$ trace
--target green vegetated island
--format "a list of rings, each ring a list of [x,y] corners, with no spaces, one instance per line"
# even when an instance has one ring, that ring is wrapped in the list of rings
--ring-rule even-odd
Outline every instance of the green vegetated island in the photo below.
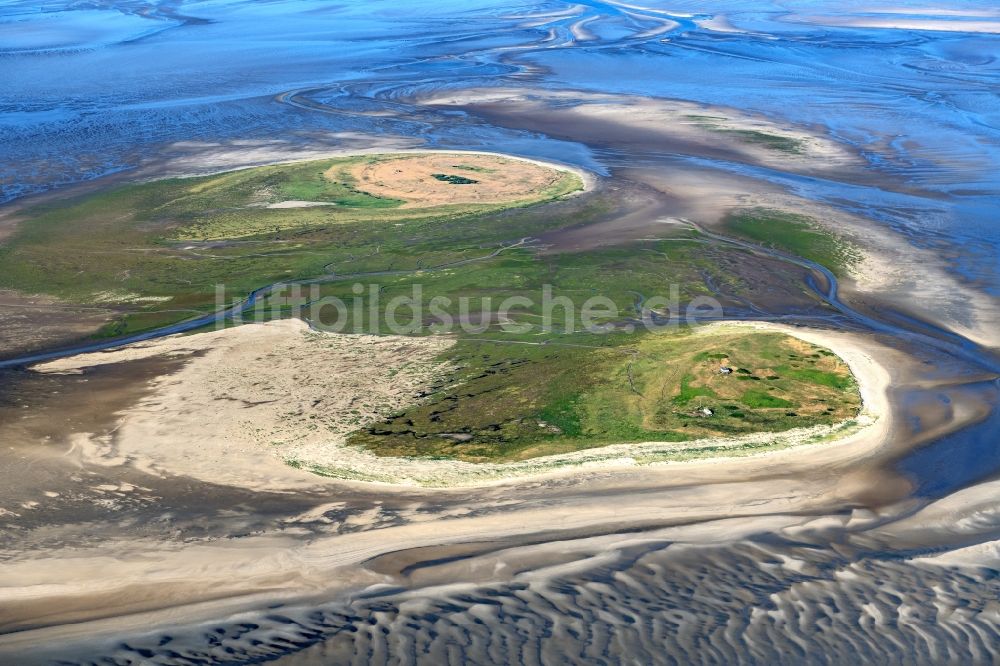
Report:
[[[315,279],[320,296],[336,296],[349,304],[360,282],[385,302],[420,285],[424,300],[446,295],[449,314],[479,325],[476,331],[453,329],[459,341],[444,354],[449,374],[405,411],[358,429],[347,440],[379,455],[448,458],[474,462],[519,460],[610,444],[648,441],[675,442],[843,423],[857,415],[862,402],[849,368],[833,352],[780,333],[734,327],[703,336],[683,327],[661,332],[627,331],[616,324],[636,315],[637,303],[676,283],[681,303],[712,292],[712,283],[741,287],[726,271],[727,262],[748,258],[744,249],[706,244],[695,230],[683,229],[661,239],[580,252],[550,252],[524,240],[596,221],[614,211],[617,202],[607,192],[570,197],[584,187],[577,173],[500,155],[434,152],[351,156],[136,184],[28,209],[15,235],[0,248],[0,288],[51,295],[75,303],[100,303],[121,313],[97,335],[116,336],[173,323],[215,309],[216,284],[225,284],[231,299],[274,282]],[[840,273],[854,260],[851,251],[804,218],[773,211],[745,211],[730,218],[728,231],[821,261]],[[577,303],[597,294],[616,305],[601,315],[611,332],[595,335],[557,313],[554,327],[542,328],[542,285],[551,285],[553,298],[566,297]],[[343,332],[386,333],[385,321],[350,310],[338,314]],[[494,309],[501,300],[520,294],[532,302],[508,311],[506,319],[522,325],[518,332],[504,331]],[[271,316],[283,316],[288,308],[281,301],[263,301]],[[417,324],[412,335],[434,334],[433,323]]]

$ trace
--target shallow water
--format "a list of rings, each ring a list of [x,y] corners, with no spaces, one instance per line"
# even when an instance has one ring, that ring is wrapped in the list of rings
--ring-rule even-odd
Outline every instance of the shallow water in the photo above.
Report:
[[[498,150],[578,165],[608,176],[633,165],[650,171],[691,168],[752,181],[864,218],[871,228],[912,248],[929,249],[955,282],[942,288],[935,326],[958,329],[979,315],[997,316],[1000,293],[1000,12],[992,2],[895,2],[892,6],[828,0],[529,3],[467,2],[117,2],[88,4],[0,1],[0,202],[115,173],[145,176],[299,155],[306,150],[364,149],[379,145]],[[182,656],[198,663],[238,663],[253,659],[282,659],[289,663],[440,660],[544,662],[563,657],[586,661],[845,663],[865,657],[883,663],[995,661],[999,625],[989,605],[997,595],[996,505],[981,498],[947,520],[930,516],[914,532],[906,517],[962,492],[987,491],[1000,470],[997,379],[980,366],[909,339],[895,343],[915,361],[898,380],[897,452],[877,461],[911,486],[898,503],[874,519],[859,500],[803,517],[774,510],[772,523],[721,538],[710,520],[680,528],[644,526],[634,538],[601,524],[591,534],[553,535],[547,548],[512,539],[497,562],[489,550],[464,558],[412,549],[399,555],[412,569],[392,570],[392,588],[268,612],[219,615],[218,622],[98,642],[92,654],[167,663]],[[672,98],[745,110],[837,140],[862,156],[864,166],[852,173],[808,174],[652,143],[641,155],[626,141],[583,124],[552,137],[521,118],[428,106],[419,101],[443,92],[483,87],[559,90]],[[311,503],[270,498],[266,518],[247,507],[212,514],[211,533],[230,536]],[[230,493],[156,486],[157,502],[182,506],[186,525],[198,524],[197,498]],[[987,554],[965,569],[948,568],[923,556],[961,553],[973,545]],[[65,462],[48,453],[39,465],[53,484]],[[141,524],[162,509],[151,500],[127,518]],[[926,434],[953,421],[966,426],[936,438]],[[865,311],[889,313],[874,295]],[[928,279],[916,265],[912,283]],[[974,355],[991,353],[965,341]],[[891,318],[906,327],[904,311]]]
[[[876,13],[861,2],[680,2],[647,4],[609,2],[517,4],[486,2],[401,3],[239,2],[170,3],[110,2],[98,9],[71,9],[72,5],[7,2],[0,6],[0,48],[5,84],[0,91],[3,197],[7,199],[56,185],[133,167],[172,142],[289,142],[293,145],[316,138],[335,146],[346,141],[335,134],[360,132],[417,138],[432,146],[499,148],[596,166],[586,152],[522,132],[505,131],[408,106],[400,97],[417,90],[515,84],[663,96],[760,112],[778,120],[808,125],[861,151],[879,176],[910,190],[910,197],[870,188],[842,188],[830,183],[801,183],[813,195],[837,200],[903,233],[915,244],[931,247],[961,246],[950,268],[996,295],[1000,278],[995,213],[1000,183],[1000,117],[996,89],[1000,76],[1000,21],[991,2],[949,3],[945,22],[992,21],[994,33],[831,27],[794,21],[811,17],[940,17],[917,2],[896,3],[897,13]],[[336,107],[336,114],[275,102],[275,96],[302,89],[300,98]]]

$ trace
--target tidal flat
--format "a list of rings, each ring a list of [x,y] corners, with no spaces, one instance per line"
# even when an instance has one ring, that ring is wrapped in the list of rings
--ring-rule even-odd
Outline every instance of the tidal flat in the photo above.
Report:
[[[0,132],[0,504],[0,662],[20,664],[641,663],[989,663],[998,660],[996,475],[1000,469],[1000,311],[995,212],[1000,196],[997,112],[989,97],[1000,61],[996,9],[981,1],[859,9],[835,2],[511,3],[224,2],[10,5],[0,9],[4,115]]]

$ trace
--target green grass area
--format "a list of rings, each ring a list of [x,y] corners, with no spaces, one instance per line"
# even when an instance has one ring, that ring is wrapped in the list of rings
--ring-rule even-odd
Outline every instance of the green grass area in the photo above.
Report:
[[[597,216],[608,207],[599,197],[584,203],[567,201],[569,217],[548,217],[523,202],[505,206],[445,206],[419,210],[399,209],[400,201],[381,199],[353,190],[350,183],[323,175],[334,166],[349,167],[358,158],[342,158],[242,170],[218,175],[141,183],[27,209],[16,233],[0,247],[0,288],[53,295],[72,302],[118,306],[124,319],[107,327],[103,333],[134,332],[215,309],[215,284],[226,284],[228,298],[237,298],[269,283],[339,273],[408,270],[482,256],[506,241]],[[536,197],[538,202],[558,199],[582,185],[576,174],[568,174]],[[337,205],[310,208],[268,209],[254,206],[286,200],[321,201]],[[115,294],[141,297],[117,299]],[[140,298],[160,299],[145,303]]]
[[[809,217],[767,209],[753,209],[731,215],[726,221],[726,228],[729,232],[747,239],[821,264],[840,277],[848,275],[851,269],[861,258],[861,251],[848,240],[825,229]]]
[[[753,409],[766,408],[773,408],[792,407],[797,406],[793,402],[768,393],[762,390],[746,390],[740,397],[740,402],[745,406]]]
[[[474,184],[480,182],[476,180],[461,176],[456,175],[435,173],[437,174],[431,174],[435,179],[452,184]]]
[[[371,289],[383,304],[421,288],[423,300],[448,299],[436,312],[424,309],[412,334],[432,333],[440,315],[468,316],[472,330],[457,329],[461,340],[446,358],[457,367],[447,382],[405,413],[355,434],[350,441],[384,455],[444,456],[472,460],[515,460],[620,442],[689,440],[830,423],[850,417],[859,404],[855,385],[845,367],[830,353],[787,338],[745,330],[714,335],[585,332],[578,307],[593,296],[609,299],[590,324],[618,323],[635,316],[638,299],[666,295],[664,287],[677,284],[677,306],[712,293],[705,282],[726,283],[723,259],[743,260],[742,249],[700,242],[696,232],[680,229],[672,236],[582,252],[552,253],[524,245],[494,252],[524,238],[599,221],[618,206],[613,190],[566,198],[581,183],[569,174],[530,200],[504,206],[441,206],[431,209],[402,209],[402,202],[361,193],[344,174],[353,161],[368,156],[263,167],[210,176],[137,184],[29,209],[14,236],[0,248],[0,288],[50,294],[74,303],[114,303],[122,314],[97,334],[113,338],[166,325],[215,308],[215,285],[224,283],[230,300],[270,283],[324,277],[314,296],[335,296],[348,306],[339,316],[343,332],[390,333],[387,318],[368,319]],[[796,216],[756,212],[734,220],[734,233],[780,235],[785,238],[783,249],[818,260],[834,250],[815,241],[824,238]],[[267,209],[260,206],[291,199],[334,204],[310,208]],[[501,327],[497,310],[511,296],[529,299],[507,310],[505,323],[520,325],[519,333]],[[267,318],[288,316],[290,306],[274,298],[261,301]],[[547,284],[556,303],[548,328],[541,296]],[[355,282],[364,284],[364,310],[354,311]],[[573,303],[573,317],[567,322],[562,299]],[[717,372],[724,362],[735,371],[725,376]]]
[[[102,327],[96,334],[95,338],[115,338],[134,334],[172,324],[177,322],[179,312],[171,310],[169,311],[158,311],[127,313],[120,316]],[[186,314],[192,316],[198,313],[193,311],[179,314]]]
[[[701,127],[720,134],[731,136],[742,142],[758,145],[769,149],[791,154],[802,154],[804,145],[803,141],[797,138],[774,134],[757,130],[737,129],[720,126],[716,121],[724,121],[728,119],[722,117],[699,115],[686,115],[687,119],[695,121]]]
[[[680,385],[679,392],[672,399],[673,404],[682,407],[687,405],[697,398],[714,398],[719,397],[710,388],[699,386],[693,386],[692,383],[696,378],[690,374],[684,374],[680,381]]]
[[[772,134],[755,130],[721,129],[714,130],[735,137],[744,142],[759,145],[777,151],[794,154],[800,154],[803,149],[803,143],[800,139]]]
[[[518,460],[617,443],[651,441],[680,441],[836,423],[853,417],[861,405],[848,368],[834,356],[817,353],[819,348],[781,334],[726,327],[704,335],[682,330],[669,333],[551,338],[547,344],[508,344],[465,339],[446,357],[457,367],[447,382],[425,401],[393,417],[355,433],[348,442],[387,456],[447,457],[476,462]],[[721,367],[740,368],[744,373],[721,374]],[[832,386],[826,377],[838,377],[842,386]]]

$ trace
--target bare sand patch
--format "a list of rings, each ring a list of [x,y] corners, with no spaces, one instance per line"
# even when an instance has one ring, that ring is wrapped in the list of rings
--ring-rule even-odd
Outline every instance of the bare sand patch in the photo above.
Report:
[[[339,180],[347,173],[357,190],[379,197],[404,200],[403,208],[422,208],[453,204],[486,204],[509,203],[536,199],[544,191],[555,186],[565,177],[566,173],[535,162],[482,153],[414,153],[358,162],[345,169],[339,165],[331,168],[325,174],[328,179]]]
[[[330,202],[295,200],[288,200],[267,204],[266,204],[265,208],[274,209],[303,208],[321,206],[334,206],[338,204]]]
[[[80,434],[73,440],[75,456],[102,464],[121,464],[124,460],[154,474],[176,473],[208,481],[259,489],[313,486],[323,480],[280,462],[305,446],[321,452],[327,447],[338,447],[347,433],[412,402],[443,369],[433,359],[454,343],[450,338],[319,334],[299,320],[285,320],[187,336],[175,336],[114,350],[62,359],[34,366],[38,372],[78,372],[87,367],[159,356],[192,356],[181,371],[155,379],[153,393],[122,414],[113,436]]]
[[[732,25],[727,17],[723,15],[714,15],[710,18],[696,21],[697,25],[702,28],[716,32],[731,33],[738,33],[749,34],[749,31],[739,29]]]

